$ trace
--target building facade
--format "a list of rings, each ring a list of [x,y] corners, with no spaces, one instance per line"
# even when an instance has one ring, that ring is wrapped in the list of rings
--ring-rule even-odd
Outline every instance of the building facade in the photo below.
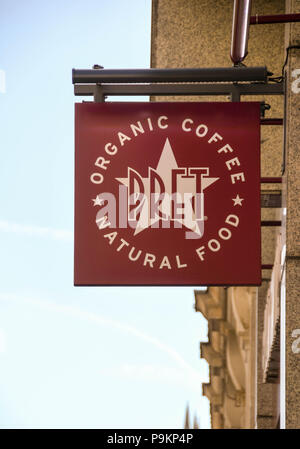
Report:
[[[262,285],[258,287],[209,287],[206,293],[195,290],[195,309],[203,314],[208,321],[208,342],[201,342],[201,356],[208,362],[210,370],[210,382],[203,385],[203,394],[210,399],[212,428],[300,428],[300,345],[298,341],[300,334],[300,163],[299,132],[300,84],[300,23],[250,25],[248,55],[244,62],[248,66],[266,66],[277,80],[285,85],[285,95],[241,97],[241,101],[260,101],[265,105],[262,111],[266,118],[282,118],[282,125],[261,126],[261,178],[282,178],[280,183],[266,182],[261,184],[261,220],[273,226],[262,226]],[[231,67],[230,48],[233,8],[233,1],[227,0],[152,0],[152,32],[151,67],[164,68],[203,67]],[[251,16],[300,13],[300,0],[252,0]],[[230,98],[213,96],[202,97],[160,97],[151,97],[151,101],[230,101]],[[285,73],[284,82],[278,77]]]

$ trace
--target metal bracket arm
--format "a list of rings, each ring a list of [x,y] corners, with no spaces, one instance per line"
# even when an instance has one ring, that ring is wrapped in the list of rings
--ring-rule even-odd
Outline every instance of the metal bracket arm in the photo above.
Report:
[[[176,84],[173,83],[169,84],[76,84],[74,87],[75,96],[95,96],[101,86],[101,92],[103,96],[137,96],[142,95],[171,96],[192,96],[229,95],[232,101],[239,101],[241,95],[284,95],[284,90],[283,83],[266,84],[262,83],[251,83],[235,84],[231,83],[205,84]]]

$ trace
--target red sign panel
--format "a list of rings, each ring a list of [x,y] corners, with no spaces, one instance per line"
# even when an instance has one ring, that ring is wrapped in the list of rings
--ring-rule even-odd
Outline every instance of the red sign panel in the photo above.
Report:
[[[75,223],[75,285],[259,285],[261,280],[260,207],[260,103],[190,103],[76,103]]]

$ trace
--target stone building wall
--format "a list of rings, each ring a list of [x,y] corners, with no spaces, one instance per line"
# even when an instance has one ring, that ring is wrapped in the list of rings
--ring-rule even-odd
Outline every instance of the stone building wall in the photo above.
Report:
[[[272,383],[264,368],[265,358],[263,354],[266,337],[266,321],[267,298],[272,274],[271,270],[262,270],[263,285],[257,289],[241,288],[217,288],[209,289],[206,299],[196,293],[196,307],[209,321],[209,343],[201,347],[201,354],[210,364],[210,384],[204,387],[204,392],[211,400],[212,427],[232,427],[269,428],[278,426],[279,370],[272,365]],[[152,0],[152,37],[151,66],[160,68],[201,67],[231,67],[230,50],[233,5],[232,0]],[[299,203],[299,179],[295,179],[299,168],[299,149],[297,145],[298,138],[295,115],[300,97],[293,96],[289,89],[287,100],[288,122],[294,124],[287,127],[289,148],[286,152],[287,169],[284,176],[283,193],[288,213],[282,218],[287,221],[287,234],[278,227],[262,227],[262,264],[273,264],[279,232],[287,242],[287,260],[286,283],[290,285],[285,294],[294,301],[299,291],[299,267],[300,245],[295,247],[299,234],[299,214],[295,205]],[[293,43],[298,42],[300,24],[291,25],[275,24],[250,26],[248,55],[244,62],[248,66],[265,66],[276,76],[280,76],[285,57],[286,41]],[[282,176],[283,156],[283,126],[261,126],[261,177],[278,177]],[[286,6],[284,0],[253,0],[251,15],[283,14]],[[284,96],[260,96],[256,97],[243,97],[240,101],[264,101],[272,107],[265,115],[269,118],[282,118],[284,114]],[[224,299],[226,313],[232,314],[232,322],[228,321],[228,316],[223,318],[209,318],[204,305],[200,306],[200,302],[209,304],[219,296]],[[203,97],[160,97],[151,97],[151,101],[230,101],[230,98],[213,96]],[[291,332],[296,328],[300,310],[293,304],[293,308],[287,305],[287,314],[292,321],[287,327],[286,345],[291,347]],[[282,216],[282,209],[262,208],[262,220],[280,220]],[[292,53],[288,66],[290,80],[292,70],[300,66],[300,51]],[[287,352],[287,378],[292,369],[297,369],[298,360],[292,352]],[[287,388],[287,403],[293,401],[293,393],[300,397],[300,382],[297,378],[294,389]],[[286,3],[290,11],[300,12],[300,1],[290,0]],[[242,388],[235,379],[234,369],[244,373]],[[271,184],[263,184],[262,190],[272,191],[276,188]],[[295,424],[295,418],[287,413],[287,422]],[[232,369],[231,362],[236,355],[236,367]],[[230,355],[229,347],[235,348],[235,356]],[[241,328],[241,314],[247,325]],[[244,310],[239,310],[239,303],[244,304]],[[217,346],[220,354],[216,354]]]
[[[283,181],[283,241],[285,250],[282,258],[285,259],[284,270],[285,285],[282,297],[281,311],[284,318],[284,325],[282,331],[282,345],[285,349],[282,359],[285,369],[283,392],[285,396],[286,407],[284,420],[286,428],[300,428],[300,345],[296,338],[300,336],[300,212],[300,119],[299,115],[300,103],[299,75],[300,71],[300,48],[296,49],[290,49],[286,69],[286,125],[285,166]],[[300,46],[300,23],[286,24],[285,47],[294,46]],[[286,13],[300,13],[300,0],[286,0]]]

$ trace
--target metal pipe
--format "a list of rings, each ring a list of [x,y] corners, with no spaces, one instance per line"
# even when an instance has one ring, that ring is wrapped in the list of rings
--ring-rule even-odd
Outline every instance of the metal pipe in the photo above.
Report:
[[[282,222],[277,220],[276,221],[274,220],[264,220],[262,221],[261,222],[261,226],[267,226],[272,227],[277,226],[281,226]]]
[[[283,125],[283,119],[281,118],[263,118],[260,120],[260,124],[263,125]]]
[[[282,183],[282,177],[262,177],[260,180],[261,183]]]
[[[232,32],[231,51],[230,55],[234,65],[241,63],[244,60],[248,53],[248,41],[249,29],[251,6],[251,0],[235,0],[234,2],[233,17]]]
[[[102,93],[106,96],[125,95],[131,95],[135,96],[142,95],[162,95],[166,96],[173,95],[195,95],[199,96],[218,95],[231,95],[236,93],[240,96],[245,95],[284,95],[284,89],[283,83],[275,83],[271,84],[259,83],[213,83],[215,84],[207,83],[173,83],[131,84],[101,84]],[[96,90],[99,86],[96,84],[74,84],[74,92],[76,96],[93,96]]]
[[[267,82],[268,71],[266,67],[227,67],[223,68],[184,68],[162,69],[95,69],[91,70],[79,69],[72,69],[72,80],[73,84],[81,83],[85,83],[89,84],[94,83],[152,83],[189,82],[225,82],[254,81]]]
[[[296,22],[300,22],[300,14],[282,14],[280,15],[267,15],[261,16],[257,15],[255,16],[251,16],[250,20],[250,24],[252,25],[261,24],[266,24],[283,23]]]

